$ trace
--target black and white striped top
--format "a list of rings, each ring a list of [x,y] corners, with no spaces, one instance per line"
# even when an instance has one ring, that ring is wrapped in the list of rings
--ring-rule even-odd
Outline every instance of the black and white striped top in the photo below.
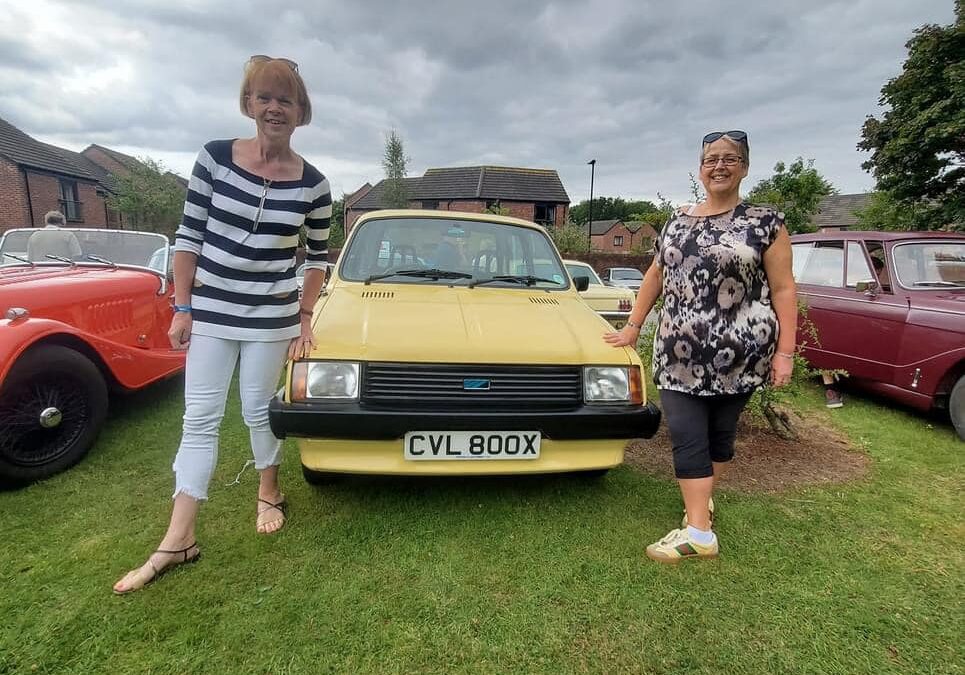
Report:
[[[197,254],[197,267],[191,301],[194,334],[240,340],[274,341],[294,338],[300,334],[299,302],[295,272],[295,256],[301,225],[306,227],[306,268],[323,268],[327,257],[327,243],[332,206],[328,180],[314,167],[305,161],[302,179],[289,181],[267,181],[235,164],[232,159],[232,139],[208,142],[199,153],[189,184],[182,222],[176,233],[175,250]],[[264,194],[264,201],[259,222],[254,224]]]

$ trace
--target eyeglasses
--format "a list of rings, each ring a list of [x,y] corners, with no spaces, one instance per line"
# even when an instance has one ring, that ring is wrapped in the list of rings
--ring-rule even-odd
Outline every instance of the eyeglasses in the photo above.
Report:
[[[709,168],[714,167],[720,162],[729,167],[734,166],[743,161],[741,157],[734,155],[727,155],[722,157],[712,156],[705,157],[701,162],[702,165]]]
[[[281,57],[273,57],[262,54],[257,55],[252,55],[247,62],[246,67],[251,64],[256,63],[260,63],[274,61],[281,61],[290,67],[293,72],[298,72],[298,64],[292,60]]]
[[[723,132],[719,131],[715,132],[711,132],[704,136],[703,140],[703,144],[709,144],[725,136],[737,142],[742,142],[748,146],[747,133],[740,130],[732,130]]]

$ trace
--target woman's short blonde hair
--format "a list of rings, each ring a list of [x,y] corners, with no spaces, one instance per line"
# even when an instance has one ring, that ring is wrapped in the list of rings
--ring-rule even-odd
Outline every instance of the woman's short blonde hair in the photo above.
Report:
[[[240,91],[239,103],[242,114],[249,118],[247,102],[255,85],[262,83],[277,87],[284,91],[288,92],[301,108],[301,116],[297,126],[308,125],[312,117],[312,109],[311,104],[304,81],[295,68],[283,59],[273,59],[261,61],[249,61],[246,65]]]
[[[722,139],[724,139],[734,144],[737,148],[737,154],[740,156],[745,167],[749,167],[749,146],[747,142],[743,140],[737,140],[725,134],[718,139],[712,142]],[[702,164],[706,151],[707,146],[711,143],[702,143],[701,149],[699,154],[698,165]]]

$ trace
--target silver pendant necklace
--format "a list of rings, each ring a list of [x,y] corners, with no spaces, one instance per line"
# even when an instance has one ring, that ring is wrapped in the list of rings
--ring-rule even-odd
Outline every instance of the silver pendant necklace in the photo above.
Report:
[[[263,178],[264,184],[257,212],[253,226],[253,232],[257,231],[260,222],[269,188],[271,185],[272,181],[266,178]]]

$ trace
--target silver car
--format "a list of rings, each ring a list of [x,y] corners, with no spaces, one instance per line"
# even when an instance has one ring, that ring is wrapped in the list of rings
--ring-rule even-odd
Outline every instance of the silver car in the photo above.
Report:
[[[628,267],[614,267],[603,270],[601,277],[605,285],[610,286],[628,288],[635,292],[639,290],[643,279],[643,274],[639,269]]]

